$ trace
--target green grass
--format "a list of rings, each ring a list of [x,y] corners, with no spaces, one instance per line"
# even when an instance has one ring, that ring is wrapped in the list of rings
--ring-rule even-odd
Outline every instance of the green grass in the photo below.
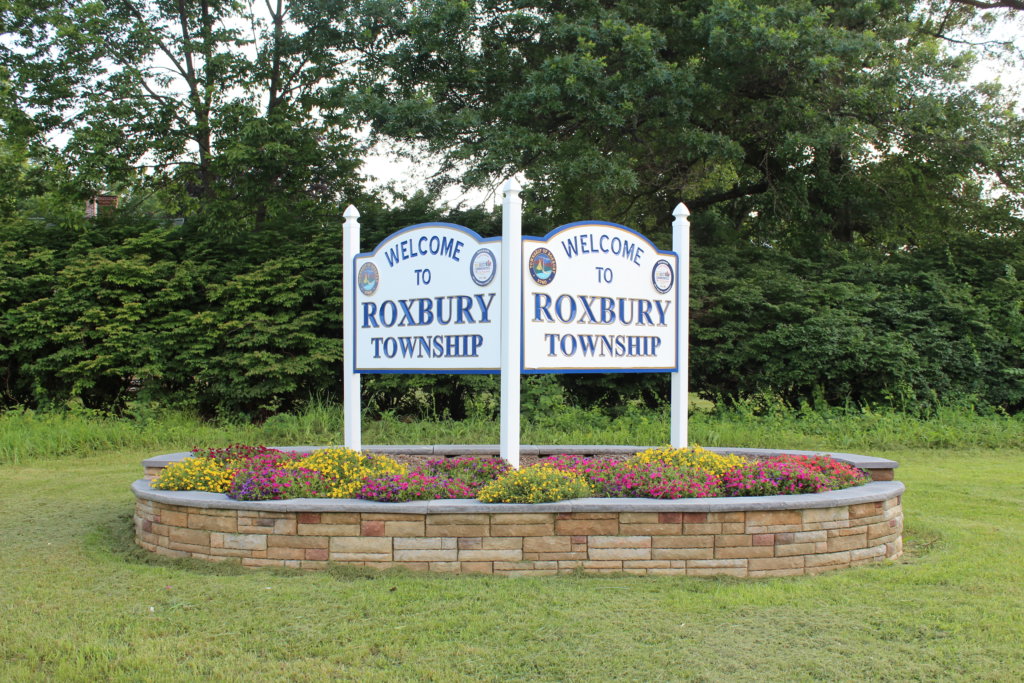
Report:
[[[0,680],[325,680],[667,680],[1021,680],[1024,676],[1024,565],[1019,558],[1024,528],[1024,488],[1020,485],[1024,451],[1021,447],[875,450],[852,441],[848,449],[900,460],[899,478],[909,486],[904,502],[908,554],[898,562],[797,579],[755,580],[568,576],[522,579],[432,576],[402,572],[366,573],[355,570],[305,574],[168,560],[139,551],[132,543],[130,482],[140,476],[140,458],[177,448],[168,441],[191,435],[221,442],[245,433],[189,433],[187,425],[167,425],[149,435],[152,448],[120,447],[85,458],[48,459],[0,466]],[[790,434],[778,427],[776,437],[799,438],[813,446],[813,434]],[[841,443],[843,434],[832,432],[828,441]]]
[[[204,421],[185,413],[169,411],[126,418],[106,418],[84,412],[50,413],[14,410],[0,413],[0,464],[30,462],[42,459],[80,457],[124,448],[154,454],[191,449],[196,446],[221,446],[238,442],[269,445],[324,445],[340,443],[343,432],[341,407],[316,401],[297,414],[275,415],[259,426],[246,422]],[[965,408],[945,408],[929,419],[918,419],[894,411],[836,410],[821,412],[775,409],[764,415],[741,409],[693,413],[689,425],[690,441],[706,446],[756,447],[861,452],[907,448],[1007,447],[1024,448],[1024,416],[979,415]],[[532,411],[522,420],[522,444],[621,444],[645,446],[665,444],[669,439],[669,411],[649,411],[630,406],[621,416],[611,419],[597,411],[562,404],[550,410]],[[499,439],[498,422],[490,419],[407,421],[386,414],[382,420],[363,420],[363,444],[497,444]]]

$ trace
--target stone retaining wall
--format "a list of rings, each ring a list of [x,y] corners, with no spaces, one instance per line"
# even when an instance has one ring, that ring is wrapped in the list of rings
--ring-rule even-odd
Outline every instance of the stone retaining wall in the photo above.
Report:
[[[132,484],[137,500],[135,522],[137,543],[147,550],[167,556],[240,561],[242,565],[324,569],[330,563],[381,568],[404,566],[415,570],[527,575],[585,572],[755,577],[813,574],[895,558],[902,554],[902,483],[879,481],[840,491],[808,495],[666,501],[639,499],[587,499],[537,505],[486,504],[475,501],[437,501],[392,504],[347,500],[232,501],[222,494],[156,491],[142,479]]]

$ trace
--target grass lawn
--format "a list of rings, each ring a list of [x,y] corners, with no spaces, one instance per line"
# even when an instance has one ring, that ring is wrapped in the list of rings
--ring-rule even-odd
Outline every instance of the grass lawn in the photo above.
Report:
[[[145,452],[123,449],[79,460],[50,460],[0,466],[0,680],[349,680],[898,680],[1024,680],[1024,449],[946,449],[869,451],[902,462],[897,475],[909,487],[904,499],[907,555],[895,563],[805,578],[760,580],[568,576],[518,579],[349,570],[308,573],[252,570],[156,558],[133,547],[129,483],[140,476],[140,459],[172,449]]]

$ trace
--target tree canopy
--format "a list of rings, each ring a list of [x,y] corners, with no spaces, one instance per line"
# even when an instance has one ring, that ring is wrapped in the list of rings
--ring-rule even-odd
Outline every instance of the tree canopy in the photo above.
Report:
[[[989,3],[1011,13],[1016,4],[941,0],[700,0],[558,0],[9,0],[0,11],[0,122],[17,149],[66,170],[70,186],[83,194],[102,186],[156,192],[168,210],[232,229],[252,229],[277,216],[321,216],[361,190],[357,170],[364,149],[354,131],[367,124],[375,139],[419,143],[443,162],[436,183],[491,187],[516,172],[526,176],[533,208],[549,222],[589,215],[627,222],[651,233],[665,230],[676,201],[690,205],[698,238],[709,243],[737,238],[807,247],[831,240],[902,248],[974,229],[998,235],[1019,230],[1024,190],[1024,125],[1010,93],[988,82],[971,86],[970,71],[979,50],[951,41],[978,23]]]
[[[903,0],[717,0],[694,2],[660,0],[528,2],[443,0],[412,2],[356,0],[345,4],[348,30],[363,43],[361,104],[380,135],[424,143],[445,161],[442,181],[484,185],[519,171],[528,178],[533,204],[549,211],[554,221],[595,214],[652,230],[666,227],[674,204],[683,199],[694,213],[699,237],[712,240],[720,232],[758,239],[817,243],[824,238],[900,245],[970,229],[1000,232],[1019,230],[1024,129],[1011,101],[996,86],[968,86],[972,51],[946,49],[936,23],[946,34],[970,21],[970,12],[935,12]]]
[[[256,14],[251,3],[235,0],[11,0],[1,13],[5,39],[1,44],[6,130],[40,148],[56,142],[80,194],[102,188],[158,194],[169,212],[191,216],[219,230],[247,230],[284,217],[292,221],[333,213],[340,198],[358,194],[359,147],[352,137],[346,108],[325,93],[325,84],[336,82],[348,61],[339,57],[336,33],[312,3],[276,0]]]
[[[120,408],[142,399],[263,418],[316,393],[340,393],[340,215],[345,204],[356,203],[363,215],[365,245],[413,222],[448,219],[494,235],[499,217],[484,208],[457,212],[437,206],[438,190],[452,184],[490,188],[515,173],[526,177],[526,231],[541,235],[564,221],[602,219],[628,224],[667,246],[672,208],[684,200],[691,210],[696,245],[691,305],[694,387],[712,397],[771,392],[786,401],[887,402],[926,408],[958,397],[1014,411],[1024,407],[1024,245],[1024,120],[1013,89],[971,78],[977,59],[1006,49],[1006,41],[977,33],[1019,16],[1017,0],[57,0],[5,0],[0,12],[0,405],[58,405],[72,399],[91,407]],[[368,189],[358,171],[370,143],[406,144],[441,161],[433,186],[393,208]],[[579,400],[620,408],[629,397],[656,404],[665,393],[665,376],[633,375],[627,378],[565,376],[558,380]],[[456,416],[489,403],[489,377],[432,380],[436,410]],[[422,378],[368,377],[365,386],[379,410],[410,411]],[[103,191],[122,197],[119,210],[85,219],[81,201]]]

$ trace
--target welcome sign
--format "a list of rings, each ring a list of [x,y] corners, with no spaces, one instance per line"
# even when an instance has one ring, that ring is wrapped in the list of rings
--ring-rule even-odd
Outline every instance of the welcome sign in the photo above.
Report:
[[[522,243],[522,371],[527,372],[630,372],[675,371],[677,367],[678,261],[677,254],[658,250],[646,237],[622,225],[590,221],[563,225],[542,238],[524,237]]]
[[[468,373],[487,373],[500,371],[500,335],[501,319],[498,271],[501,249],[500,238],[482,238],[472,230],[454,224],[430,223],[416,225],[397,231],[381,242],[373,252],[354,256],[352,269],[355,278],[353,316],[355,324],[355,372],[398,373],[435,372]]]
[[[584,221],[564,225],[541,237],[523,237],[521,187],[512,179],[505,184],[502,208],[502,237],[485,239],[469,228],[447,223],[425,223],[402,229],[385,238],[371,253],[360,253],[359,211],[353,206],[346,208],[343,237],[345,259],[343,332],[345,445],[357,451],[362,449],[360,373],[501,373],[500,456],[517,468],[520,454],[521,373],[671,372],[670,444],[678,448],[687,446],[689,238],[688,209],[680,202],[673,212],[673,251],[660,251],[648,238],[625,226],[601,221]]]

